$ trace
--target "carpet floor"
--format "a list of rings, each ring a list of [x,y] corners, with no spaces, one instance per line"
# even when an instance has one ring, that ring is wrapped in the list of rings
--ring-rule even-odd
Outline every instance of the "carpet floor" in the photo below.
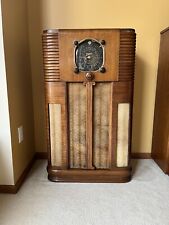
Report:
[[[0,225],[169,225],[169,177],[162,172],[152,160],[133,160],[134,175],[131,182],[123,184],[116,184],[62,183],[52,183],[47,180],[46,165],[46,160],[38,160],[34,165],[25,182],[20,190],[16,195],[4,194],[0,194]]]

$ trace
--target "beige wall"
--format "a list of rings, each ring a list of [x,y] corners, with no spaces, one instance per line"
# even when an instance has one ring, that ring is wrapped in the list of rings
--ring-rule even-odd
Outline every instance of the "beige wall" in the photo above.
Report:
[[[14,182],[16,182],[32,158],[34,154],[34,139],[33,116],[32,91],[31,80],[31,75],[29,55],[28,27],[27,14],[27,0],[17,0],[13,1],[9,0],[2,0],[3,29],[4,33],[5,58],[6,64],[7,81],[8,89],[10,118],[12,141],[13,169],[14,167]],[[24,140],[20,145],[18,142],[18,137],[17,128],[23,124],[24,134]]]
[[[42,52],[41,45],[42,23],[42,5],[41,1],[37,0],[28,0],[28,8],[29,30],[29,35],[30,51],[30,55],[32,74],[32,83],[33,93],[34,115],[34,121],[35,143],[35,147],[36,151],[46,151],[45,133],[45,129],[44,102],[44,83],[42,67]]]
[[[11,136],[10,130],[9,111],[8,103],[7,84],[6,77],[5,64],[4,51],[4,47],[2,29],[2,25],[1,4],[1,0],[0,2],[0,116],[1,120],[0,125],[0,185],[10,185],[14,184],[13,171],[12,155]]]
[[[135,80],[134,107],[133,136],[132,147],[132,152],[150,152],[151,150],[152,133],[154,104],[158,58],[160,31],[169,25],[169,15],[168,11],[169,5],[169,0],[145,0],[139,1],[131,0],[125,1],[127,0],[92,0],[94,1],[87,0],[83,1],[75,0],[70,1],[66,0],[58,1],[60,0],[28,0],[29,24],[29,32],[32,70],[34,105],[35,131],[36,151],[46,151],[46,147],[44,139],[44,103],[43,98],[44,94],[43,87],[42,59],[41,42],[41,37],[42,29],[57,28],[95,28],[118,27],[131,27],[136,29],[137,35],[136,77]]]

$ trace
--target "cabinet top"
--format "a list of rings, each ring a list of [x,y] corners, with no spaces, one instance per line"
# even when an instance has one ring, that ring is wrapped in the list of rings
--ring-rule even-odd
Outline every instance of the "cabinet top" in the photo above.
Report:
[[[132,81],[134,77],[135,48],[136,36],[134,29],[63,29],[59,30],[55,29],[45,30],[42,38],[43,43],[45,78],[47,81],[57,81],[59,80],[69,82],[85,82],[87,77],[97,82],[104,81]]]
[[[56,33],[60,31],[82,31],[93,30],[97,31],[95,30],[104,30],[102,31],[107,30],[121,30],[127,32],[135,32],[135,29],[131,28],[92,28],[88,29],[49,29],[43,30],[43,33]]]
[[[166,28],[159,33],[162,34],[169,31],[169,27]]]

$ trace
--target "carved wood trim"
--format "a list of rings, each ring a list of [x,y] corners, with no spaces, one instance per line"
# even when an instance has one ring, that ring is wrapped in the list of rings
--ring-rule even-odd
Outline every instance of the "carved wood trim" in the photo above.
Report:
[[[120,33],[120,41],[119,60],[119,81],[129,81],[134,79],[134,77],[135,53],[136,34],[135,34],[134,30],[126,31],[121,30]]]
[[[60,74],[59,57],[59,46],[58,33],[52,33],[44,32],[42,37],[43,49],[43,55],[44,75],[45,81],[56,81],[60,80]]]

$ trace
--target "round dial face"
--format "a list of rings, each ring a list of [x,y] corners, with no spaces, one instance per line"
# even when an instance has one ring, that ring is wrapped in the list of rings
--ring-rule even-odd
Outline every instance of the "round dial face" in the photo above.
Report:
[[[75,61],[76,65],[80,72],[81,71],[96,71],[100,69],[102,67],[103,63],[103,47],[100,43],[95,40],[91,39],[86,39],[78,44],[75,50]]]

